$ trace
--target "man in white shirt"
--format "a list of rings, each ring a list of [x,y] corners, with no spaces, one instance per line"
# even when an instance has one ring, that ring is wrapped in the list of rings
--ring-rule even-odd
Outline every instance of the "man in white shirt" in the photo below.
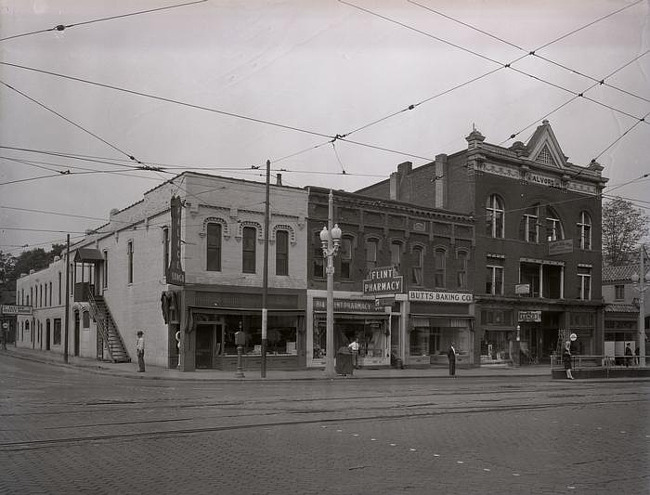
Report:
[[[137,337],[136,348],[138,360],[138,372],[145,372],[145,364],[144,359],[145,345],[143,333],[142,331],[137,331]]]
[[[355,369],[358,368],[358,357],[359,353],[360,345],[357,338],[355,338],[348,346],[351,351],[352,351],[353,359],[353,365]]]

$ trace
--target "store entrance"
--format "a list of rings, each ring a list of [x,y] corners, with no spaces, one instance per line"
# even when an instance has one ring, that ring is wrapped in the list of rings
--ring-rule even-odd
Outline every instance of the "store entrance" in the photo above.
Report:
[[[539,338],[539,362],[546,364],[550,363],[551,355],[555,352],[557,348],[560,317],[562,313],[558,312],[551,312],[543,311],[542,314],[541,330]]]
[[[196,342],[195,361],[197,369],[209,369],[213,368],[213,360],[216,338],[216,325],[212,324],[198,324],[196,328]]]

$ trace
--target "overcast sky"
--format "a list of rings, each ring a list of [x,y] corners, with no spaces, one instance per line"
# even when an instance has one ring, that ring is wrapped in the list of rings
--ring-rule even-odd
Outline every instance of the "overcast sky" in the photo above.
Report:
[[[73,239],[105,222],[111,209],[121,209],[141,199],[144,192],[185,170],[263,181],[265,161],[272,160],[272,173],[282,172],[284,184],[295,186],[317,185],[352,191],[388,177],[400,162],[409,160],[418,167],[440,154],[463,150],[473,125],[492,143],[508,146],[515,140],[527,141],[537,125],[547,117],[565,154],[573,164],[586,166],[595,157],[610,180],[604,193],[626,197],[650,214],[650,156],[650,123],[638,120],[650,113],[650,6],[647,0],[349,0],[217,0],[112,19],[105,19],[184,3],[164,0],[0,0],[0,250],[18,255],[26,244],[29,249],[64,241],[68,231]],[[164,172],[136,171],[127,155]],[[44,31],[58,25],[71,26],[62,31]],[[338,133],[347,139],[330,142]]]

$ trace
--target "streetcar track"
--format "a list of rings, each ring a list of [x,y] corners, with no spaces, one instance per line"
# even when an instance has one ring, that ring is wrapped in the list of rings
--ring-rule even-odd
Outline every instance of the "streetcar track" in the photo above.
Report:
[[[569,408],[588,405],[619,405],[628,403],[647,402],[641,398],[615,401],[594,401],[577,404],[561,403],[546,403],[530,405],[506,405],[499,407],[472,406],[472,408],[455,406],[433,411],[427,411],[399,414],[380,414],[361,416],[337,418],[320,418],[284,421],[278,421],[206,427],[202,427],[142,432],[70,437],[54,439],[45,439],[9,442],[0,443],[0,451],[10,452],[16,451],[55,448],[65,445],[73,446],[96,442],[101,442],[139,440],[222,432],[250,429],[329,423],[345,423],[371,421],[380,421],[418,419],[445,415],[474,414],[497,412],[514,412],[544,410],[559,408]],[[145,422],[132,422],[134,427]]]

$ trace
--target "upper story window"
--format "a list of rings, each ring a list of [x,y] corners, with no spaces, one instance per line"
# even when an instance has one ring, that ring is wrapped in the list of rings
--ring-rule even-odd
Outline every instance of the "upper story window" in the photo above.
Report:
[[[289,233],[285,230],[278,230],[276,233],[276,275],[281,276],[287,276],[289,269]]]
[[[352,263],[352,238],[344,236],[341,240],[339,251],[340,263],[340,269],[339,274],[341,279],[351,279]]]
[[[504,217],[505,213],[503,200],[498,195],[494,194],[490,195],[486,203],[486,236],[494,238],[504,238]]]
[[[494,295],[503,295],[504,270],[503,263],[504,262],[502,258],[487,256],[486,273],[486,293]]]
[[[242,232],[242,269],[243,273],[256,273],[256,241],[257,231],[255,227],[243,227]]]
[[[625,299],[625,286],[623,285],[615,285],[614,288],[614,296],[615,300],[621,301]]]
[[[539,205],[535,205],[526,209],[522,218],[520,226],[520,238],[526,242],[535,243],[539,243]]]
[[[411,266],[411,283],[418,286],[423,286],[423,259],[424,251],[421,246],[414,246],[411,255],[412,259]]]
[[[394,267],[399,268],[401,261],[402,243],[397,241],[393,241],[390,246],[391,258],[391,265]]]
[[[436,248],[434,252],[434,286],[437,287],[442,288],[446,287],[446,259],[447,253],[445,249],[441,248]]]
[[[378,247],[378,240],[370,238],[366,242],[366,267],[368,271],[377,267]]]
[[[58,305],[61,305],[62,303],[62,272],[58,272]]]
[[[320,237],[320,232],[315,232],[313,236],[312,266],[313,274],[313,278],[324,278],[325,274],[324,265],[324,259],[322,245]]]
[[[561,221],[556,213],[553,208],[547,206],[546,211],[546,220],[547,242],[555,241],[564,239],[564,232],[563,227]]]
[[[49,306],[51,307],[52,305],[52,301],[53,283],[51,282],[49,282]]]
[[[591,285],[592,271],[591,267],[579,266],[577,275],[578,277],[578,299],[583,300],[591,300]]]
[[[221,271],[222,247],[222,225],[217,223],[208,223],[206,227],[207,234],[206,255],[206,267],[207,271]]]
[[[108,272],[109,274],[108,265],[108,251],[104,250],[106,251],[103,251],[103,260],[104,258],[103,267],[102,286],[105,290],[108,286]],[[59,281],[61,277],[61,273],[59,273]],[[60,285],[59,287],[59,299],[60,297]]]
[[[127,278],[128,284],[132,284],[134,280],[134,246],[133,241],[128,241],[127,246]]]
[[[469,254],[467,251],[459,250],[457,253],[457,288],[462,289],[467,289],[467,280],[468,266]]]
[[[586,250],[590,250],[592,246],[592,223],[590,215],[584,211],[580,213],[580,215],[577,226],[579,239],[580,249]]]
[[[170,254],[169,250],[170,244],[169,228],[165,227],[162,231],[163,256],[163,276],[166,276],[169,267],[170,261]]]

